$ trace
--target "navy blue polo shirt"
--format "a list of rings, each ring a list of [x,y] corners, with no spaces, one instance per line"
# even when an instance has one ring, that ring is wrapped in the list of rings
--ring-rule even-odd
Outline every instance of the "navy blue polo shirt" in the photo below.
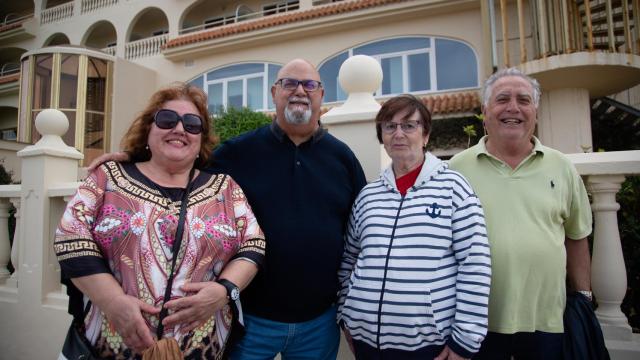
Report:
[[[307,321],[321,315],[335,301],[338,288],[337,274],[343,251],[343,238],[352,204],[360,190],[366,183],[364,173],[359,162],[349,147],[320,127],[308,141],[296,146],[275,122],[225,142],[214,153],[209,171],[227,173],[239,184],[245,193],[263,231],[266,239],[266,254],[264,266],[241,296],[244,311],[252,315],[280,322],[298,322]]]

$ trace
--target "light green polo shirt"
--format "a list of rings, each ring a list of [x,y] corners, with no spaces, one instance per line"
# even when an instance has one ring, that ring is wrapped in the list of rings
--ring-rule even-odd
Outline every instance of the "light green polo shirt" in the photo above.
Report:
[[[484,136],[478,144],[456,155],[450,162],[450,167],[460,172],[468,179],[483,205],[490,246],[492,262],[492,279],[489,303],[489,331],[501,333],[529,332],[538,331],[557,333],[563,332],[563,314],[566,298],[565,287],[566,265],[565,236],[571,239],[581,239],[590,234],[592,227],[592,216],[585,187],[573,164],[560,152],[544,146],[535,138],[533,152],[514,169],[488,153],[485,144],[488,137]]]

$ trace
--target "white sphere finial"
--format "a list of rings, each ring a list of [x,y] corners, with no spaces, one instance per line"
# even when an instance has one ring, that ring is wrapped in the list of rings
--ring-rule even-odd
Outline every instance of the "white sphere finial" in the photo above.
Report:
[[[340,85],[345,92],[349,94],[354,93],[374,93],[381,85],[383,74],[380,64],[372,57],[364,55],[356,55],[345,60],[340,69],[338,77]]]
[[[56,109],[45,109],[39,113],[36,117],[35,121],[35,125],[38,132],[43,136],[49,135],[53,135],[61,137],[66,133],[69,127],[69,121],[64,113]]]

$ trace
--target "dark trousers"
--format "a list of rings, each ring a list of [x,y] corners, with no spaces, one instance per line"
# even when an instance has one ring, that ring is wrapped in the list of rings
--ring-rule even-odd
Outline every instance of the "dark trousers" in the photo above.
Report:
[[[550,333],[537,331],[535,332],[523,332],[512,334],[505,334],[489,332],[481,345],[480,351],[472,358],[475,360],[510,360],[512,356],[514,360],[563,360],[563,333]]]
[[[408,351],[393,349],[383,349],[379,350],[361,341],[353,340],[355,355],[356,360],[429,360],[435,358],[444,349],[444,345],[439,345],[429,346],[412,351]]]

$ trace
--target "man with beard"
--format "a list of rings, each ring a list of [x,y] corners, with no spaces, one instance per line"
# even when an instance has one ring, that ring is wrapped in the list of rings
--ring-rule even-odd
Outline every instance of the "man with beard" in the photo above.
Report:
[[[324,93],[319,74],[312,64],[302,59],[295,59],[283,66],[271,90],[276,109],[276,119],[270,124],[225,142],[214,151],[211,165],[204,171],[229,174],[243,189],[269,244],[266,252],[263,266],[248,287],[242,291],[241,300],[246,335],[237,343],[232,345],[230,359],[272,359],[280,352],[282,359],[336,359],[340,336],[336,320],[336,301],[339,288],[337,274],[343,251],[343,237],[353,201],[366,183],[365,175],[358,160],[348,146],[331,135],[320,126],[320,110]],[[104,154],[92,162],[91,169],[108,160],[128,161],[127,153]],[[237,299],[238,287],[228,281],[224,281],[231,302]]]
[[[337,275],[343,249],[343,237],[352,203],[366,181],[361,165],[350,149],[320,126],[320,109],[324,92],[319,75],[313,65],[303,59],[294,59],[281,69],[271,91],[276,108],[276,118],[271,124],[225,142],[214,152],[212,165],[208,171],[228,173],[239,183],[245,193],[269,244],[266,250],[265,266],[241,295],[246,334],[231,350],[231,359],[265,359],[275,357],[279,352],[283,359],[336,359],[339,343],[339,330],[336,324],[336,309],[334,305],[338,288]]]

